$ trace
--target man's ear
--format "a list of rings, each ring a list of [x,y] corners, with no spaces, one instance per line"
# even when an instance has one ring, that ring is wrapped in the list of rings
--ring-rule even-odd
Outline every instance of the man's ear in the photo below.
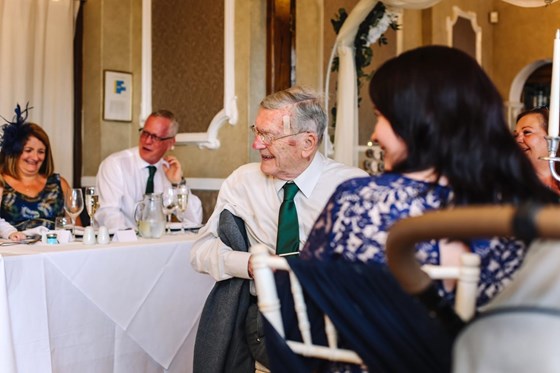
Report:
[[[168,148],[167,151],[174,149],[174,146],[176,142],[176,138],[174,136],[173,138],[169,140]]]
[[[304,134],[302,153],[303,157],[308,157],[312,155],[316,150],[318,146],[318,135],[313,132],[309,132]]]

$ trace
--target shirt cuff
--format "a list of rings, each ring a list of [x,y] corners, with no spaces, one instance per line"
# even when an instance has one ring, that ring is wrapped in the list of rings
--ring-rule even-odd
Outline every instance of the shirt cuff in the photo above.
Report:
[[[230,251],[224,261],[224,269],[226,273],[234,277],[248,279],[250,279],[248,272],[248,267],[249,259],[251,254],[246,252],[236,251]]]
[[[182,176],[180,181],[176,183],[172,182],[171,183],[172,186],[175,187],[179,186],[181,183],[185,181],[185,178],[183,177]]]

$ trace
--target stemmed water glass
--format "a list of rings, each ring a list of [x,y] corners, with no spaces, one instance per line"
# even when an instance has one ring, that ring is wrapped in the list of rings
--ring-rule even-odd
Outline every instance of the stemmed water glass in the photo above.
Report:
[[[94,218],[95,212],[96,212],[99,205],[98,202],[98,196],[96,193],[95,187],[88,187],[86,188],[85,199],[85,203],[88,215],[89,215],[90,221],[90,226],[94,227],[95,223]]]
[[[167,186],[169,187],[164,187],[162,195],[162,199],[163,211],[164,215],[166,215],[167,219],[167,228],[166,230],[169,235],[171,232],[171,216],[178,206],[178,202],[176,190],[171,186]]]
[[[177,203],[177,211],[176,215],[178,219],[181,223],[181,233],[185,233],[184,226],[185,216],[184,216],[187,209],[188,203],[189,193],[189,189],[185,182],[183,182],[176,187]]]
[[[76,219],[82,211],[84,207],[84,203],[82,191],[80,188],[75,188],[70,191],[68,195],[65,196],[64,207],[65,211],[70,217],[72,221],[72,236],[75,237],[75,231]]]

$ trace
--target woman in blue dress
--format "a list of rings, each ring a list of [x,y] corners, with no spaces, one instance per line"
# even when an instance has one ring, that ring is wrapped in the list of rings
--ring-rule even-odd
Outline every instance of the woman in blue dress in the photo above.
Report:
[[[16,120],[12,123],[8,123],[3,126],[2,147],[0,154],[0,174],[3,180],[2,197],[0,209],[0,216],[20,231],[42,226],[53,230],[56,216],[64,216],[64,197],[71,189],[67,181],[54,171],[54,165],[49,138],[43,128],[34,123],[26,122],[27,114],[27,108],[22,112],[18,106],[16,110]]]
[[[370,95],[374,105],[377,121],[371,140],[379,142],[384,152],[385,174],[350,180],[340,185],[317,220],[300,257],[306,259],[358,261],[368,263],[385,263],[385,244],[388,231],[397,220],[422,214],[427,210],[441,209],[456,205],[521,203],[527,201],[542,203],[557,203],[558,197],[540,182],[527,158],[521,151],[512,137],[503,115],[503,102],[496,88],[475,60],[459,50],[438,46],[430,46],[407,52],[389,61],[377,70],[370,84]],[[508,238],[496,237],[465,242],[441,241],[422,242],[416,246],[417,258],[422,264],[457,265],[461,252],[472,251],[481,256],[481,276],[478,295],[478,305],[484,305],[505,286],[522,263],[527,247],[523,242]],[[453,302],[452,284],[440,284],[440,294]]]

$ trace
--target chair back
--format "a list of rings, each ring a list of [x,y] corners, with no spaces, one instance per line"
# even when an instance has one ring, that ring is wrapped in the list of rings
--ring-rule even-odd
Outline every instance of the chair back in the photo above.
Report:
[[[362,364],[361,358],[353,351],[338,347],[338,338],[337,333],[330,319],[325,314],[325,332],[329,346],[314,344],[312,340],[310,323],[307,313],[307,307],[300,283],[288,264],[286,258],[270,254],[266,246],[258,244],[251,247],[253,270],[259,309],[281,337],[286,335],[281,312],[281,307],[273,271],[287,271],[290,277],[291,291],[293,296],[298,325],[303,341],[286,340],[286,344],[297,354],[307,357],[313,357],[333,361],[337,361],[358,364]]]
[[[333,361],[357,364],[363,364],[362,359],[355,351],[338,346],[338,334],[328,315],[324,315],[325,334],[328,342],[328,346],[320,345],[312,340],[311,325],[307,311],[307,307],[300,282],[285,258],[270,254],[268,249],[263,245],[255,245],[250,248],[253,255],[253,271],[258,299],[258,305],[259,309],[280,336],[285,339],[286,344],[297,354],[304,356]],[[466,320],[474,315],[476,303],[476,290],[479,277],[479,270],[480,258],[474,254],[464,254],[462,258],[462,266],[456,267],[423,266],[423,268],[428,274],[436,279],[457,279],[457,294],[455,307],[459,315]],[[290,340],[286,338],[286,332],[282,317],[280,301],[274,275],[274,271],[285,271],[289,273],[291,290],[297,318],[298,327],[303,341]]]

